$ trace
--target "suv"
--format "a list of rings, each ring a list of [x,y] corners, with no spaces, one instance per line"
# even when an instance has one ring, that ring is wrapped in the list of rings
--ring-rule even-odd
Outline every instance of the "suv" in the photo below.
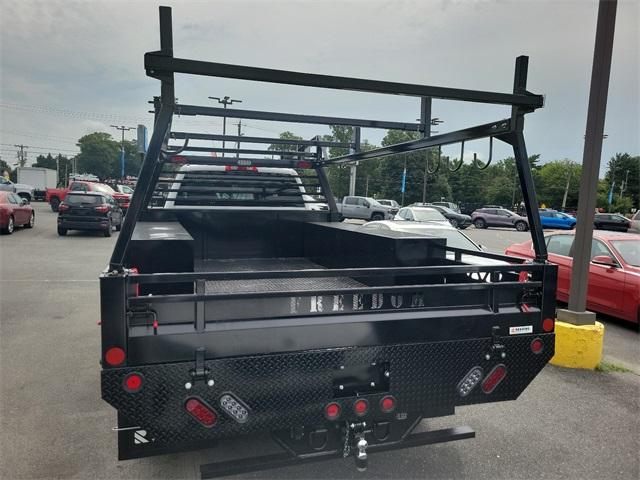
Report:
[[[631,221],[620,214],[600,213],[595,214],[594,221],[594,228],[598,229],[620,231],[626,232],[631,226]]]
[[[114,199],[107,194],[95,192],[69,192],[58,208],[57,231],[60,236],[65,236],[68,230],[102,230],[105,237],[111,236],[113,227],[119,232],[122,225],[123,215],[122,210]]]
[[[473,212],[471,216],[472,222],[477,229],[486,228],[490,226],[499,227],[513,227],[519,231],[525,231],[529,229],[528,219],[504,208],[482,208]]]

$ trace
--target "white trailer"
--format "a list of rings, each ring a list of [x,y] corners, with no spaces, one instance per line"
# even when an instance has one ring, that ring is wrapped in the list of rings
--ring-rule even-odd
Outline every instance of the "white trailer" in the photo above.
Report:
[[[35,187],[34,195],[36,200],[44,200],[47,187],[48,188],[55,188],[57,185],[57,174],[56,170],[39,167],[19,167],[17,170],[17,181],[20,183],[31,185]]]

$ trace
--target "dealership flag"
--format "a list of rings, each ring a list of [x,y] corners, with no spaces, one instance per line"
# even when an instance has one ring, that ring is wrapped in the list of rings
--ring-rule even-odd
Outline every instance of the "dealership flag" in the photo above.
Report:
[[[401,192],[404,193],[405,193],[406,181],[406,176],[407,172],[406,168],[404,168],[402,176]]]
[[[615,180],[614,182],[612,182],[611,188],[608,195],[608,204],[612,204],[613,198],[613,193],[615,184]]]

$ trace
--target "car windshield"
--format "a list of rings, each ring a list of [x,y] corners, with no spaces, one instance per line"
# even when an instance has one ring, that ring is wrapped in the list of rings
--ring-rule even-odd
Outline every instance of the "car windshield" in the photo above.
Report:
[[[110,186],[102,184],[95,184],[94,186],[94,190],[100,192],[110,194],[116,193]]]
[[[65,198],[64,203],[70,205],[87,205],[102,204],[102,197],[99,195],[75,194],[68,194]]]
[[[118,185],[118,189],[121,193],[128,194],[133,194],[133,189],[130,187],[126,185]]]
[[[410,228],[412,229],[401,230],[410,233],[417,233],[431,236],[439,238],[445,238],[447,246],[457,248],[476,251],[480,251],[480,248],[476,245],[463,234],[457,230],[425,228]]]
[[[615,240],[611,241],[611,243],[626,263],[633,266],[640,267],[640,240],[632,239],[626,240]]]
[[[440,207],[438,208],[447,213],[453,214],[457,214],[457,212],[456,212],[450,208],[443,206],[438,206]]]
[[[413,212],[416,221],[441,221],[446,219],[438,211],[431,209],[414,209]]]

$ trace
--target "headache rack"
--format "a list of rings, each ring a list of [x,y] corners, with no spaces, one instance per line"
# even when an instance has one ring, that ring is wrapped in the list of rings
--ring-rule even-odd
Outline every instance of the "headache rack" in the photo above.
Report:
[[[154,98],[155,126],[134,193],[110,262],[110,272],[124,272],[126,252],[138,220],[149,211],[179,209],[196,211],[213,207],[228,207],[245,209],[276,208],[296,210],[313,209],[327,212],[328,220],[337,220],[339,216],[324,167],[460,143],[463,151],[465,141],[488,138],[492,149],[494,138],[512,145],[529,221],[536,262],[545,263],[546,251],[523,134],[524,116],[543,105],[543,97],[526,91],[528,56],[517,57],[513,93],[503,93],[458,89],[312,74],[180,59],[173,57],[171,8],[160,7],[161,49],[145,54],[145,67],[148,75],[161,81],[161,95]],[[415,123],[270,112],[177,104],[174,91],[174,73],[188,74],[374,93],[413,96],[420,99],[420,121]],[[326,125],[347,125],[355,127],[353,141],[346,143],[327,141],[318,136],[307,140],[225,135],[171,131],[172,117],[176,115],[199,115]],[[513,108],[509,118],[434,136],[430,135],[432,98],[481,103],[509,105]],[[203,294],[198,284],[211,276],[255,275],[266,279],[284,275],[292,278],[313,275],[319,277],[348,274],[327,269],[311,274],[312,269],[302,268],[282,272],[271,270],[239,273],[211,271],[204,269],[193,273],[175,274],[167,282],[192,281],[196,302],[216,295],[243,296],[243,292]],[[368,151],[360,151],[360,131],[362,127],[419,131],[423,138]],[[468,273],[483,268],[451,265],[442,267],[413,267],[419,275]],[[201,140],[222,141],[237,148],[198,147],[192,143]],[[136,283],[163,282],[164,276],[139,275]],[[329,158],[325,147],[340,147],[351,153]],[[209,166],[210,170],[195,169],[191,171],[185,165]],[[239,148],[240,143],[262,145],[257,148]],[[483,288],[491,291],[497,283],[484,282]],[[286,170],[268,169],[296,169],[298,177],[288,175]],[[184,297],[173,295],[166,297],[178,301]],[[477,256],[492,256],[486,253],[473,252]],[[501,267],[485,270],[500,273]],[[531,273],[537,275],[537,270],[532,268]]]

